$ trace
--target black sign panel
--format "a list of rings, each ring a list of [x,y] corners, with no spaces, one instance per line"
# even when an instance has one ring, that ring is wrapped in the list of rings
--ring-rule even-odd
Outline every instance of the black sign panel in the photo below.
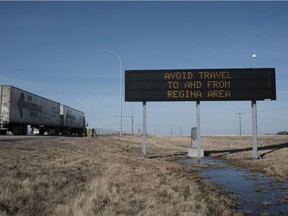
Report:
[[[264,99],[276,100],[275,68],[247,68],[243,69],[195,69],[163,70],[125,70],[125,101],[218,101],[241,100],[266,100]]]

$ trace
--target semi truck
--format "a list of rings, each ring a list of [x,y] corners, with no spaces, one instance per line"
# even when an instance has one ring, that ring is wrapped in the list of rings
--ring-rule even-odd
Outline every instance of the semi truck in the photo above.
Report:
[[[10,85],[0,85],[0,135],[5,135],[7,131],[11,131],[13,135],[27,135],[28,129],[28,125],[39,130],[39,134],[42,135],[46,132],[51,135],[69,135],[76,134],[81,135],[86,133],[86,124],[84,112],[72,108],[65,105],[40,96],[15,87]]]

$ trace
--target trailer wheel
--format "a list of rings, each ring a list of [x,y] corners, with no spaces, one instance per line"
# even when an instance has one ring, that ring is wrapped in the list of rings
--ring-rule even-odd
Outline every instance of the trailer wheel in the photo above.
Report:
[[[69,130],[67,128],[63,128],[61,131],[61,134],[65,136],[68,135],[69,135]]]
[[[28,126],[24,124],[22,126],[22,135],[27,135],[28,133]]]
[[[54,135],[58,136],[60,132],[60,129],[59,128],[55,128],[55,130]]]
[[[0,130],[0,135],[6,135],[7,131],[8,130]]]
[[[42,128],[40,129],[39,130],[39,135],[44,135],[44,134],[46,130]]]
[[[21,124],[17,125],[14,125],[11,129],[11,130],[14,136],[15,135],[23,135],[23,125]]]
[[[24,124],[17,124],[19,125],[14,125],[11,129],[11,130],[14,136],[15,135],[27,135],[28,133],[28,126]]]

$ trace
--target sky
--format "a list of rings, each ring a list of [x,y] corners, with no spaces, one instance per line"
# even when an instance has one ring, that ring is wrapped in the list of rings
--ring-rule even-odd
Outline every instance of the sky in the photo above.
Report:
[[[112,50],[120,56],[123,64],[122,77],[125,70],[168,69],[235,68],[253,68],[252,54],[256,54],[256,68],[276,68],[276,101],[257,101],[258,134],[275,133],[288,130],[288,102],[287,98],[288,88],[288,2],[186,2],[150,2],[117,1],[107,2],[92,1],[82,2],[4,2],[0,1],[0,85],[11,85],[69,106],[85,112],[89,127],[120,130],[120,66],[118,58],[112,52],[103,52],[103,50]],[[235,113],[241,113],[241,124],[242,134],[252,134],[252,122],[251,101],[227,101],[223,102],[201,102],[201,135],[232,134],[239,134],[239,116]],[[147,102],[147,132],[164,135],[188,135],[192,127],[196,127],[196,102]],[[123,117],[123,131],[128,133],[132,131],[131,116],[134,120],[134,133],[142,130],[142,102],[124,102],[124,80],[123,82],[123,115],[129,117]]]

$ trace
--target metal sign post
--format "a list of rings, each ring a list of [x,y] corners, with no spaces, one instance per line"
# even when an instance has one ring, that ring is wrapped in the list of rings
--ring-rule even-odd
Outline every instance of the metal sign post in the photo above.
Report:
[[[257,150],[257,110],[256,101],[252,101],[251,103],[252,107],[252,135],[253,151],[253,159],[257,159],[259,158]]]
[[[142,142],[143,148],[143,157],[146,158],[147,148],[147,139],[146,134],[147,136],[146,132],[147,134],[146,129],[146,101],[143,101],[143,144]]]
[[[196,122],[197,126],[197,158],[200,159],[201,157],[201,142],[200,135],[201,137],[200,128],[200,101],[197,101],[196,104],[196,120],[197,124]]]

